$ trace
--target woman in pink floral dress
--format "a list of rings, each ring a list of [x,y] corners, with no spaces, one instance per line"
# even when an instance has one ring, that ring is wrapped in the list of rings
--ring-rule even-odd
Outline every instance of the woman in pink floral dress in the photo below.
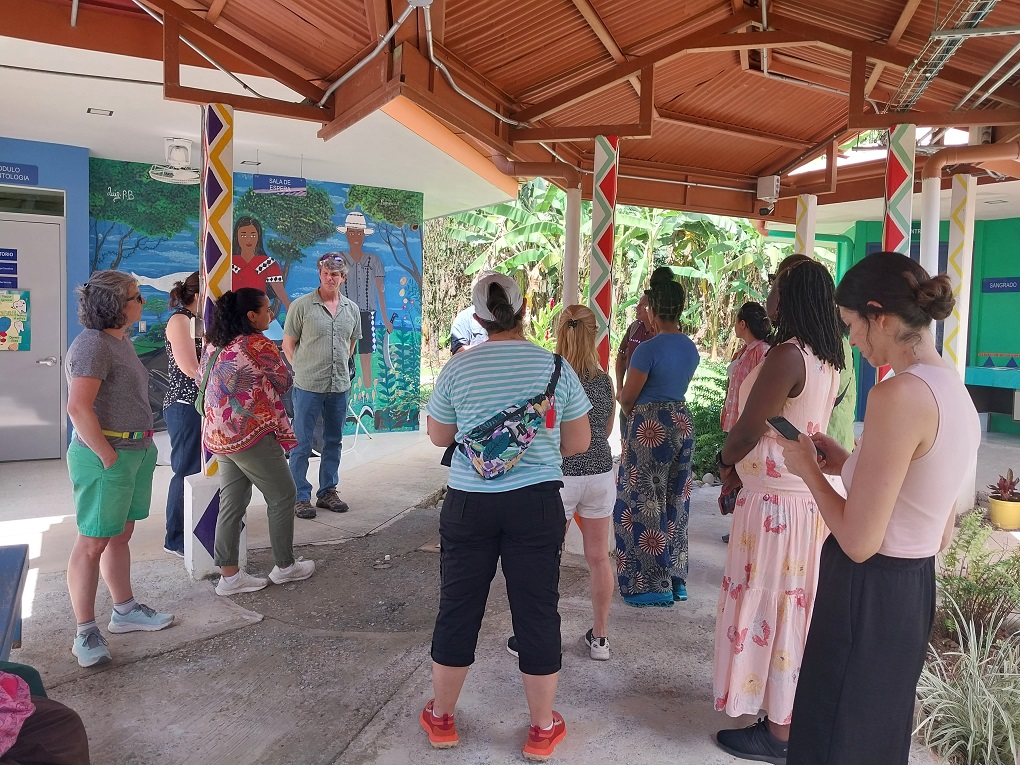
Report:
[[[734,717],[766,711],[767,716],[748,728],[718,731],[717,744],[727,752],[743,759],[784,763],[793,702],[816,586],[819,555],[827,530],[804,482],[786,470],[778,435],[765,420],[781,414],[804,433],[825,432],[838,388],[838,371],[844,363],[840,328],[836,317],[833,280],[823,265],[807,260],[783,272],[775,344],[761,365],[754,369],[740,386],[739,415],[718,457],[726,491],[743,483],[736,504],[716,620],[714,691],[716,709]]]

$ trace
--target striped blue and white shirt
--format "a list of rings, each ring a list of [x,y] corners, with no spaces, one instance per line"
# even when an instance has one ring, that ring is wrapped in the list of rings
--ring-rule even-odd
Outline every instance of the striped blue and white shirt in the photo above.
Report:
[[[474,428],[504,409],[520,404],[544,392],[550,381],[554,367],[553,354],[527,341],[486,342],[458,353],[445,366],[439,376],[427,406],[429,416],[443,424],[456,424],[458,442]],[[554,428],[540,427],[534,440],[518,463],[504,475],[491,480],[483,480],[459,448],[453,456],[448,483],[449,487],[465,491],[492,493],[508,491],[547,481],[561,479],[560,423],[586,416],[591,405],[574,370],[563,360],[559,379],[554,394],[556,420]]]

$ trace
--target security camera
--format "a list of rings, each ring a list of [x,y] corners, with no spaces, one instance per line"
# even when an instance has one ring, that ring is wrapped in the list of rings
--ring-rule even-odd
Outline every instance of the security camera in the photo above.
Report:
[[[761,207],[759,209],[759,215],[765,216],[772,215],[774,211],[775,207],[775,203],[771,203],[770,205]]]

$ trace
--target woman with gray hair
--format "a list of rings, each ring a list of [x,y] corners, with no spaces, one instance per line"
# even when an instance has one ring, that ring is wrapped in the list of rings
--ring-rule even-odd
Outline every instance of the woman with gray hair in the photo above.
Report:
[[[145,301],[131,275],[116,271],[96,271],[78,291],[78,321],[86,328],[75,338],[67,352],[65,366],[69,387],[67,412],[75,429],[67,455],[79,533],[68,561],[67,581],[78,629],[71,649],[82,668],[110,662],[110,653],[95,621],[95,603],[100,573],[109,588],[114,604],[108,630],[114,633],[161,630],[173,624],[174,615],[157,611],[136,601],[131,588],[129,544],[135,521],[148,517],[157,449],[152,442],[153,419],[147,396],[148,375],[128,335],[129,327],[140,319]]]

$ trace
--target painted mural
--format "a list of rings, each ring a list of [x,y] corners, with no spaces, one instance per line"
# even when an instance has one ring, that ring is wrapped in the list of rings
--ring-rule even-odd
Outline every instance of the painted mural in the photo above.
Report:
[[[290,302],[318,287],[317,260],[325,253],[340,253],[352,268],[344,292],[362,308],[366,337],[357,350],[346,432],[351,433],[359,426],[370,432],[418,429],[421,333],[422,195],[414,192],[309,180],[303,194],[263,193],[253,186],[253,175],[235,174],[232,276],[242,284],[263,288],[271,298],[275,320],[266,335],[282,342],[282,329]],[[116,269],[133,273],[147,302],[134,339],[136,350],[150,372],[150,400],[160,426],[162,397],[167,385],[163,327],[170,314],[167,296],[174,283],[198,269],[199,187],[166,184],[150,179],[147,165],[92,158],[90,162],[90,270]]]

